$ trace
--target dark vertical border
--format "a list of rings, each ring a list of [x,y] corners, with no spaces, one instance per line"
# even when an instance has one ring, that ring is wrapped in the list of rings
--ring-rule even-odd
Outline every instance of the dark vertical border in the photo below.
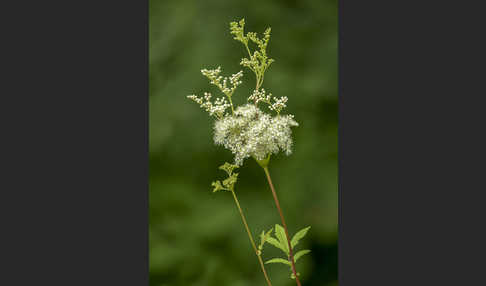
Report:
[[[1,234],[2,239],[0,260],[3,266],[0,285],[148,285],[148,55],[148,1],[97,1],[76,2],[56,1],[2,3],[0,9],[2,16],[2,73],[5,77],[2,81],[2,161],[3,174],[0,183]]]
[[[339,285],[485,285],[484,264],[485,245],[484,226],[485,209],[484,204],[484,128],[485,116],[483,100],[486,93],[483,75],[485,59],[484,26],[483,8],[473,7],[474,1],[456,3],[435,1],[364,1],[342,0],[339,6],[339,84],[340,91],[339,152]]]

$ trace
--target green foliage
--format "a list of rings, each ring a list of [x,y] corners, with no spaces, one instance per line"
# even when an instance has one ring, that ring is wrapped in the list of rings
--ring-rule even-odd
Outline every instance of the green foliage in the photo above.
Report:
[[[226,163],[222,165],[218,168],[225,171],[228,175],[229,176],[231,176],[233,172],[233,170],[238,168],[238,166],[233,164],[231,164],[227,162],[224,162]]]
[[[292,237],[291,242],[291,246],[292,248],[296,246],[298,244],[299,240],[303,238],[307,233],[308,231],[311,227],[309,226],[299,231]]]
[[[211,186],[213,187],[213,192],[222,191],[220,190],[234,191],[234,186],[237,181],[238,173],[233,173],[234,168],[235,169],[239,167],[238,166],[225,162],[226,163],[222,165],[218,168],[222,170],[224,170],[227,174],[228,176],[229,177],[222,181],[222,184],[219,180],[212,182]]]
[[[275,227],[275,234],[281,247],[279,248],[282,249],[288,256],[289,252],[288,245],[284,228],[278,224],[276,224]]]
[[[280,263],[285,264],[289,266],[291,266],[291,262],[289,262],[289,261],[282,258],[274,258],[272,259],[271,259],[265,262],[265,264],[276,263]]]
[[[271,263],[279,263],[284,264],[290,266],[291,278],[295,279],[292,271],[288,246],[288,241],[286,237],[284,228],[278,224],[275,224],[275,236],[278,238],[276,239],[272,237],[268,237],[266,241],[281,250],[286,254],[286,259],[282,258],[274,258],[269,260],[265,262],[266,264]],[[295,247],[303,237],[304,238],[310,228],[310,226],[299,231],[293,236],[291,240],[291,245],[293,251]],[[310,252],[310,250],[300,250],[294,254],[294,262],[297,263],[298,259],[304,255]],[[299,273],[296,274],[299,275]]]
[[[270,237],[271,239],[271,234],[273,230],[273,228],[270,229],[270,230],[265,233],[265,231],[262,231],[261,235],[260,233],[260,243],[258,247],[258,250],[260,251],[260,255],[263,249],[263,245],[267,242]]]
[[[310,250],[301,250],[297,252],[294,256],[294,260],[296,263],[298,259],[302,256],[310,252]]]
[[[221,190],[225,190],[227,189],[222,186],[220,181],[218,180],[213,182],[212,182],[211,186],[215,187],[213,188],[213,192],[216,192]]]
[[[276,247],[282,250],[283,252],[287,253],[286,247],[283,245],[276,239],[272,237],[269,237],[267,240],[267,242]]]

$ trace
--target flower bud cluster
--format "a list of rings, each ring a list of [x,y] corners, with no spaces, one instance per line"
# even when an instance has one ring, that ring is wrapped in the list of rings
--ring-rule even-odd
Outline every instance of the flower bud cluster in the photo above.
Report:
[[[207,92],[205,92],[203,97],[198,97],[195,95],[190,95],[186,97],[194,101],[200,105],[200,107],[205,109],[210,115],[211,116],[215,116],[218,118],[223,118],[226,110],[230,105],[226,100],[226,99],[222,97],[218,98],[214,101],[214,103],[211,102],[211,94]]]
[[[240,79],[243,75],[243,71],[239,71],[238,73],[231,75],[231,77],[224,77],[220,75],[221,71],[221,66],[216,69],[209,70],[207,69],[201,69],[201,73],[209,79],[211,84],[216,85],[223,93],[229,97],[231,97],[235,90],[242,82]],[[232,85],[228,87],[228,81]]]
[[[267,94],[266,95],[266,91],[262,88],[259,90],[254,90],[251,96],[249,98],[248,96],[248,101],[253,101],[255,104],[256,105],[261,102],[264,102],[268,104],[272,104],[270,102],[272,94],[271,93]]]
[[[279,98],[273,97],[274,103],[270,104],[269,107],[270,110],[277,112],[277,114],[280,114],[280,111],[284,108],[286,107],[286,102],[287,104],[288,98],[285,96]]]
[[[269,105],[269,109],[273,111],[277,112],[277,114],[280,114],[281,110],[286,107],[286,104],[288,100],[289,99],[285,96],[278,98],[274,97],[273,98],[271,93],[267,94],[265,90],[262,88],[259,90],[254,90],[252,94],[248,99],[248,101],[252,101],[257,105],[261,102],[267,103]],[[272,102],[273,99],[273,104]]]

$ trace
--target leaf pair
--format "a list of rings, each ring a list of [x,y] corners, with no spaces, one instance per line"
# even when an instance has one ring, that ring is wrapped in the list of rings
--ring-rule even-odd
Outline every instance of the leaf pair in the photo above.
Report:
[[[265,264],[274,263],[279,263],[287,265],[291,267],[290,257],[288,245],[288,241],[286,237],[284,228],[277,223],[275,226],[275,234],[276,238],[268,236],[265,241],[280,249],[285,253],[287,257],[286,259],[282,258],[274,258],[269,260],[265,262]],[[310,226],[299,231],[292,237],[291,241],[291,245],[292,249],[296,246],[301,239],[305,236],[310,228]],[[310,252],[310,250],[301,250],[294,254],[294,261],[297,262],[299,258],[306,254]],[[295,279],[292,272],[291,278]]]
[[[280,258],[274,258],[272,259],[267,261],[266,264],[269,263],[282,263],[289,265],[291,265],[290,261]],[[302,251],[298,251],[294,256],[294,260],[296,263],[298,259],[304,255],[310,252],[310,250],[300,250]],[[282,261],[283,259],[283,262]]]
[[[278,224],[276,224],[275,227],[275,234],[277,238],[269,237],[267,240],[269,243],[280,249],[288,255],[289,255],[288,242],[286,237],[284,228]],[[308,231],[311,227],[309,226],[299,231],[292,237],[291,242],[291,247],[294,248],[302,238],[306,235]]]

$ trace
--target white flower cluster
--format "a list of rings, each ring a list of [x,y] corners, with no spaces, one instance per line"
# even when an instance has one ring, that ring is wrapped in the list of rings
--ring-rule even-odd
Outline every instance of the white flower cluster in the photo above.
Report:
[[[254,90],[251,96],[249,98],[248,96],[248,101],[252,101],[256,104],[258,104],[260,102],[264,102],[268,104],[270,104],[270,101],[272,94],[270,93],[267,95],[264,89],[262,88],[259,90]]]
[[[237,108],[233,115],[228,115],[216,121],[214,127],[214,142],[218,145],[222,145],[231,151],[235,156],[235,164],[241,166],[244,159],[251,156],[258,160],[264,160],[268,155],[277,153],[281,150],[290,155],[292,146],[291,127],[298,126],[298,123],[293,119],[293,115],[278,115],[274,117],[264,113],[253,104],[248,104]]]
[[[254,90],[252,94],[248,99],[248,101],[253,101],[256,106],[259,102],[263,102],[268,104],[270,110],[277,112],[277,114],[280,114],[281,110],[286,107],[286,102],[287,104],[288,99],[286,96],[278,98],[274,97],[273,98],[271,93],[267,94],[265,90],[262,88],[259,90]],[[274,101],[272,104],[272,100]]]
[[[242,83],[240,80],[243,75],[242,70],[235,74],[231,75],[231,77],[224,77],[220,75],[221,71],[221,66],[216,69],[211,70],[203,69],[202,68],[201,73],[209,79],[211,84],[216,85],[223,93],[229,97],[232,95],[238,85]],[[228,87],[228,80],[231,85],[231,87]]]
[[[222,98],[217,98],[213,104],[210,100],[211,98],[212,97],[210,93],[206,92],[204,94],[204,98],[202,97],[198,97],[195,95],[190,95],[186,97],[190,99],[191,99],[200,105],[200,107],[205,109],[210,115],[211,116],[215,115],[219,119],[223,118],[225,114],[225,110],[231,105],[227,103],[227,102],[225,98],[221,97]]]
[[[284,96],[277,99],[276,97],[273,97],[274,103],[272,103],[269,107],[270,110],[275,111],[276,111],[278,115],[282,109],[286,107],[286,102],[287,104],[288,98],[285,96]]]

